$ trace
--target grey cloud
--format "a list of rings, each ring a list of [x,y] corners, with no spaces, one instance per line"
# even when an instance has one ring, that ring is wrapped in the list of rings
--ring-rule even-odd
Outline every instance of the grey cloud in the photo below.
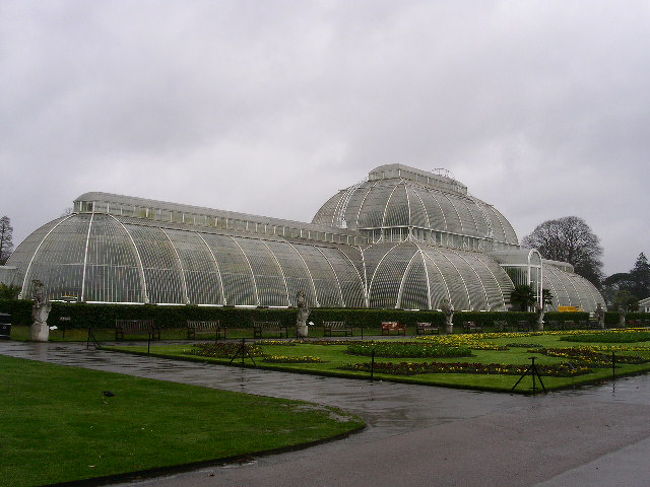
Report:
[[[308,221],[330,194],[363,178],[372,167],[389,162],[451,169],[477,196],[494,204],[511,220],[521,238],[543,220],[573,214],[583,217],[602,238],[608,272],[627,270],[640,250],[648,252],[649,225],[644,213],[650,201],[641,176],[647,172],[650,134],[650,83],[649,8],[645,2],[558,2],[293,1],[109,1],[4,1],[0,13],[0,61],[7,76],[0,78],[0,161],[4,181],[10,182],[0,201],[0,211],[12,217],[17,241],[58,213],[78,194],[94,189]]]

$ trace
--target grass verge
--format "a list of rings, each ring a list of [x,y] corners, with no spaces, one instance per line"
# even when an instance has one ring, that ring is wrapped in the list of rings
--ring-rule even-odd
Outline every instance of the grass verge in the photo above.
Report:
[[[1,381],[0,386],[0,486],[34,486],[116,475],[230,458],[299,446],[343,435],[363,427],[363,423],[359,418],[334,408],[307,403],[218,390],[0,356]],[[108,398],[103,391],[109,391],[114,395]]]

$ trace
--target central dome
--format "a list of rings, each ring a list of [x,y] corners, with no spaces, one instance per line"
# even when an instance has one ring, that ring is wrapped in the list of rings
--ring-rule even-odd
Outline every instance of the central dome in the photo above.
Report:
[[[426,171],[399,164],[390,164],[377,167],[370,172],[368,180],[341,190],[323,205],[313,219],[312,223],[342,228],[356,229],[370,233],[374,231],[398,227],[424,231],[463,236],[509,245],[518,245],[517,236],[512,226],[504,216],[491,205],[468,194],[467,187],[449,176]]]

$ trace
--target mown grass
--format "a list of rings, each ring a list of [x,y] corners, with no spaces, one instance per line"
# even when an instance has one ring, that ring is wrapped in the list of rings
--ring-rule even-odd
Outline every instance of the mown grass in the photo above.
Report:
[[[322,361],[318,363],[264,363],[259,357],[255,361],[257,367],[294,372],[357,378],[368,378],[368,374],[364,372],[344,370],[340,368],[351,363],[369,362],[371,358],[347,354],[347,345],[324,345],[298,344],[296,345],[261,345],[264,352],[270,355],[281,355],[290,357],[311,356],[319,357]],[[403,376],[375,373],[375,378],[402,382],[496,391],[510,391],[519,377],[512,375],[498,375],[451,373],[432,373]],[[511,347],[507,350],[472,350],[473,356],[461,358],[435,358],[440,362],[472,362],[528,365],[535,356],[537,364],[555,364],[568,361],[566,358],[551,357],[536,353],[527,347]],[[481,341],[490,345],[527,344],[534,344],[549,348],[565,348],[581,344],[562,341],[563,334],[547,334],[535,336],[512,333],[507,335],[495,333],[494,338],[480,338]],[[544,384],[548,390],[564,388],[606,380],[612,377],[612,368],[593,368],[591,373],[573,377],[562,377],[542,376]],[[179,345],[157,345],[151,347],[151,354],[157,356],[223,364],[228,364],[230,359],[202,357],[190,354],[191,343]],[[650,360],[650,342],[638,342],[635,346],[647,347],[647,350],[626,351],[606,343],[590,343],[590,346],[601,346],[608,350],[615,350],[615,354],[628,354],[641,356]],[[616,364],[616,376],[635,374],[650,371],[650,362],[642,364]],[[375,357],[376,362],[425,362],[433,360],[428,358],[393,358]],[[110,347],[110,349],[146,354],[146,346],[133,346],[131,347]],[[517,388],[517,392],[530,392],[532,388],[532,377],[525,378]],[[253,366],[251,359],[245,359],[244,366]],[[240,365],[242,360],[238,359],[233,365]]]
[[[215,460],[304,444],[344,434],[364,426],[360,419],[336,409],[306,403],[204,388],[0,356],[0,486],[35,486]],[[109,391],[115,395],[107,398],[102,391]]]

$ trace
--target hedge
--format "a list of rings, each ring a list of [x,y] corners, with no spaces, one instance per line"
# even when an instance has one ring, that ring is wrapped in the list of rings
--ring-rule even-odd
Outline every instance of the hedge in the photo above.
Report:
[[[626,324],[629,324],[630,321],[635,321],[639,320],[644,321],[650,321],[650,313],[636,312],[628,312],[626,315]],[[606,326],[611,327],[616,327],[619,322],[619,312],[606,312],[605,317],[605,322]]]
[[[10,313],[12,316],[12,324],[17,325],[31,325],[32,321],[31,312],[33,304],[31,300],[0,300],[0,313]]]
[[[60,317],[70,317],[65,323],[67,328],[113,328],[116,319],[153,319],[162,328],[180,328],[185,326],[186,320],[219,320],[227,327],[240,328],[251,327],[253,321],[280,321],[283,325],[291,327],[295,325],[297,309],[240,308],[228,307],[208,307],[192,305],[172,306],[149,305],[64,303],[54,301],[48,322],[52,325],[60,323]],[[430,322],[436,325],[443,325],[445,316],[439,311],[409,311],[390,309],[313,308],[308,319],[318,325],[325,321],[345,321],[355,327],[378,328],[382,321],[398,321],[414,327],[416,322]],[[459,312],[454,315],[454,321],[458,326],[464,321],[474,321],[482,326],[488,327],[498,320],[512,322],[523,320],[534,320],[534,313],[510,312]],[[14,301],[0,301],[0,312],[8,312],[12,314],[12,322],[17,325],[31,325],[31,301],[27,300]]]
[[[253,321],[280,321],[284,326],[294,327],[296,318],[296,309],[241,308],[227,307],[210,307],[191,305],[172,306],[150,305],[66,303],[54,302],[48,321],[51,325],[58,324],[61,317],[70,317],[70,321],[65,322],[67,328],[113,328],[116,319],[152,319],[163,328],[184,328],[186,320],[220,320],[224,326],[235,328],[251,327]],[[355,327],[378,328],[382,321],[398,321],[414,327],[416,322],[429,322],[439,326],[444,323],[444,315],[437,311],[409,311],[388,309],[313,308],[308,319],[318,325],[325,321],[345,321]],[[472,321],[485,328],[493,327],[495,321],[504,321],[511,325],[521,321],[535,322],[537,316],[533,313],[509,311],[511,312],[457,312],[454,316],[454,323],[459,327],[465,321]],[[32,301],[28,300],[0,301],[0,312],[8,312],[12,314],[12,322],[17,325],[30,325]],[[568,313],[550,312],[545,314],[545,321],[574,321],[586,325],[589,317],[589,313],[579,312]],[[650,313],[627,313],[627,320],[650,319]],[[606,324],[611,325],[618,323],[618,313],[607,312],[606,317]]]

